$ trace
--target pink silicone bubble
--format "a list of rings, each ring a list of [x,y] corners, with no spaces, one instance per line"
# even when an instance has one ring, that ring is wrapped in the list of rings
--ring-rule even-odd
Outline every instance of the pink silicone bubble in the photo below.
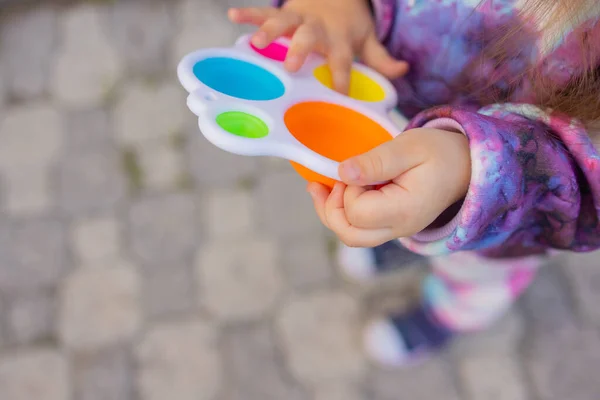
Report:
[[[252,44],[250,44],[252,49],[263,56],[271,59],[277,61],[283,62],[287,56],[288,48],[281,44],[274,42],[267,46],[266,48],[262,49],[256,47]]]

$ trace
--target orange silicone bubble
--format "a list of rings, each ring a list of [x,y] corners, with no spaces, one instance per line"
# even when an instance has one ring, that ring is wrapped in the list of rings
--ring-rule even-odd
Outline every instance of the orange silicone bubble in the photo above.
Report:
[[[364,153],[381,144],[392,139],[391,134],[379,124],[368,117],[356,111],[339,105],[322,102],[305,102],[294,105],[285,113],[284,120],[288,129],[293,136],[310,149],[323,156],[335,161],[340,162],[357,155]],[[334,180],[316,173],[305,167],[294,162],[290,162],[295,170],[306,180],[312,182],[319,182],[331,187],[335,184]]]

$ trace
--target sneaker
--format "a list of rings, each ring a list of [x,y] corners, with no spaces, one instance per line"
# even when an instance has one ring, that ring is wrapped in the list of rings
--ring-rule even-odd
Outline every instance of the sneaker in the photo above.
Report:
[[[399,367],[417,364],[427,359],[430,355],[439,351],[447,345],[455,334],[438,321],[432,313],[425,307],[421,305],[406,314],[389,318],[382,318],[374,320],[366,326],[363,338],[364,347],[368,358],[377,364],[386,367]]]
[[[363,282],[371,280],[380,274],[401,269],[423,259],[423,257],[411,252],[403,247],[399,242],[394,240],[383,244],[374,248],[354,248],[341,244],[338,246],[337,255],[337,262],[344,275],[355,281]]]

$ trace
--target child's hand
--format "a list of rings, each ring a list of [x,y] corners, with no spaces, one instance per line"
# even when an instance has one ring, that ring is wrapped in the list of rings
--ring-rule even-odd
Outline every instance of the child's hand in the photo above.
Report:
[[[445,210],[465,196],[470,182],[471,164],[468,140],[463,134],[433,129],[422,128],[407,131],[396,138],[364,154],[348,160],[340,165],[340,176],[344,183],[338,183],[331,192],[324,186],[317,183],[310,183],[307,189],[313,198],[315,208],[322,222],[330,229],[347,245],[357,247],[373,247],[396,238],[411,236],[430,226]],[[383,181],[392,181],[378,190],[369,190],[366,186]]]
[[[315,51],[327,56],[335,89],[346,94],[349,86],[351,66],[355,55],[359,56],[363,62],[389,79],[394,79],[403,75],[408,71],[407,62],[395,60],[379,42],[375,33],[373,20],[366,0],[288,0],[282,8],[255,8],[233,9],[229,10],[229,18],[235,23],[253,24],[261,27],[252,38],[253,45],[263,49],[280,36],[293,36],[284,66],[293,73],[300,68],[310,52]]]

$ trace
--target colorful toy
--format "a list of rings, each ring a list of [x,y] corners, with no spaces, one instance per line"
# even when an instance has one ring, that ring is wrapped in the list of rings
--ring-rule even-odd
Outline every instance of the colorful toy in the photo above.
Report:
[[[282,38],[263,49],[254,48],[248,35],[240,38],[233,47],[198,50],[184,57],[178,67],[178,79],[189,94],[187,104],[191,111],[199,117],[199,126],[202,133],[211,143],[228,152],[249,156],[274,156],[288,159],[297,172],[308,181],[316,181],[331,186],[339,179],[338,170],[339,162],[367,151],[393,138],[399,131],[387,114],[396,106],[397,94],[388,80],[366,66],[355,64],[352,71],[349,97],[333,91],[330,71],[324,58],[313,53],[299,72],[291,74],[282,67],[288,50],[289,39]]]

